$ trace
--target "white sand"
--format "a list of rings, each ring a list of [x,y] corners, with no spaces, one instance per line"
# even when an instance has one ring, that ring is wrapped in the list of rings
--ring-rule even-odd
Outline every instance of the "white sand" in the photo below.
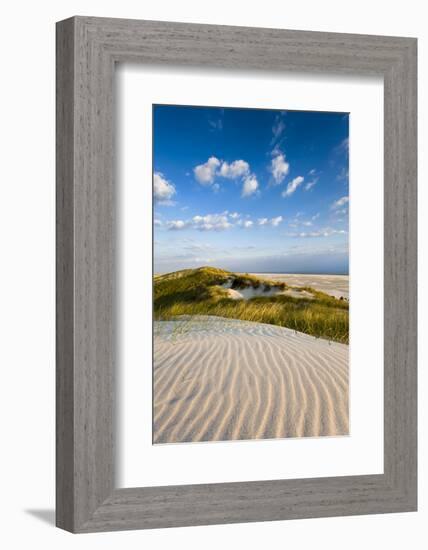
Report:
[[[347,435],[349,430],[348,413],[348,346],[319,339],[288,329],[265,324],[203,316],[155,323],[154,360],[154,443]]]
[[[242,293],[238,291],[231,288],[227,288],[227,293],[228,297],[234,300],[240,300],[244,299],[244,297]]]
[[[231,279],[219,287],[227,290],[228,297],[234,300],[248,300],[255,297],[270,297],[280,295],[287,295],[296,298],[300,298],[313,299],[313,294],[304,290],[295,289],[291,289],[282,290],[281,288],[273,286],[266,289],[265,285],[261,284],[257,288],[250,286],[244,288],[232,289],[231,286],[234,279]]]
[[[307,274],[287,274],[255,273],[250,274],[261,278],[284,282],[288,285],[302,287],[307,286],[326,293],[337,298],[342,297],[349,300],[349,275],[329,275]]]

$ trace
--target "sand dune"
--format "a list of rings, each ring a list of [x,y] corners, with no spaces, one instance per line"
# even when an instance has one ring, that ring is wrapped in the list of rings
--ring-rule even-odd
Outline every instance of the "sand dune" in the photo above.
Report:
[[[252,275],[266,279],[268,279],[283,282],[292,286],[303,287],[308,286],[331,295],[337,298],[344,298],[349,299],[349,275],[331,275],[309,274],[294,274],[252,273]]]
[[[214,317],[192,317],[173,321],[159,321],[155,323],[154,354],[154,443],[160,443],[344,435],[348,434],[348,346],[319,339],[292,330],[271,325]]]
[[[228,297],[234,300],[248,300],[257,297],[269,297],[281,295],[287,295],[296,298],[313,299],[313,294],[304,290],[290,288],[283,290],[278,287],[265,288],[265,286],[261,285],[255,288],[250,286],[245,288],[241,288],[238,290],[231,288],[231,281],[220,286],[220,288],[227,289]]]

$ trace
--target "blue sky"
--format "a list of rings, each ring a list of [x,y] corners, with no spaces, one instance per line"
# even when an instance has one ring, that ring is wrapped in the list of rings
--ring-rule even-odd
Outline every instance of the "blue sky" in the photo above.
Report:
[[[154,266],[155,272],[167,272],[206,265],[237,271],[253,272],[316,273],[348,273],[348,157],[349,115],[344,113],[205,107],[153,105]]]

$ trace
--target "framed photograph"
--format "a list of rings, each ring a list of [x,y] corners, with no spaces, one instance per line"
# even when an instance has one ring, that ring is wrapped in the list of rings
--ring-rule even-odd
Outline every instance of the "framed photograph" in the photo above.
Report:
[[[57,525],[73,533],[412,511],[417,508],[416,247],[416,39],[129,20],[76,17],[57,23]]]
[[[349,435],[349,395],[348,174],[349,113],[166,105],[153,105],[154,287],[153,444]]]

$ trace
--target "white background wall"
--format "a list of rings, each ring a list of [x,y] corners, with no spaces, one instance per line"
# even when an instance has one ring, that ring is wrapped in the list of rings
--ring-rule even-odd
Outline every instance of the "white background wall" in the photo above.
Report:
[[[1,242],[0,293],[0,423],[1,428],[0,541],[4,548],[36,547],[45,549],[150,548],[270,548],[274,547],[348,549],[384,547],[390,549],[426,547],[426,525],[428,518],[426,465],[428,458],[426,430],[428,411],[426,396],[428,377],[422,366],[427,363],[427,351],[421,337],[419,390],[420,394],[420,508],[419,513],[252,524],[72,536],[53,527],[54,485],[54,92],[54,22],[72,15],[87,15],[331,31],[414,36],[419,37],[420,248],[424,247],[423,236],[427,229],[424,207],[427,203],[427,164],[423,154],[427,151],[428,93],[428,33],[424,3],[419,0],[396,1],[336,0],[290,2],[269,0],[257,3],[246,0],[205,2],[201,0],[148,0],[141,2],[126,0],[70,0],[66,2],[47,0],[36,2],[15,0],[2,5],[0,30],[1,52],[0,121],[1,159],[0,238]],[[426,248],[420,254],[420,335],[428,330],[425,310],[427,291],[422,282],[428,279]]]

